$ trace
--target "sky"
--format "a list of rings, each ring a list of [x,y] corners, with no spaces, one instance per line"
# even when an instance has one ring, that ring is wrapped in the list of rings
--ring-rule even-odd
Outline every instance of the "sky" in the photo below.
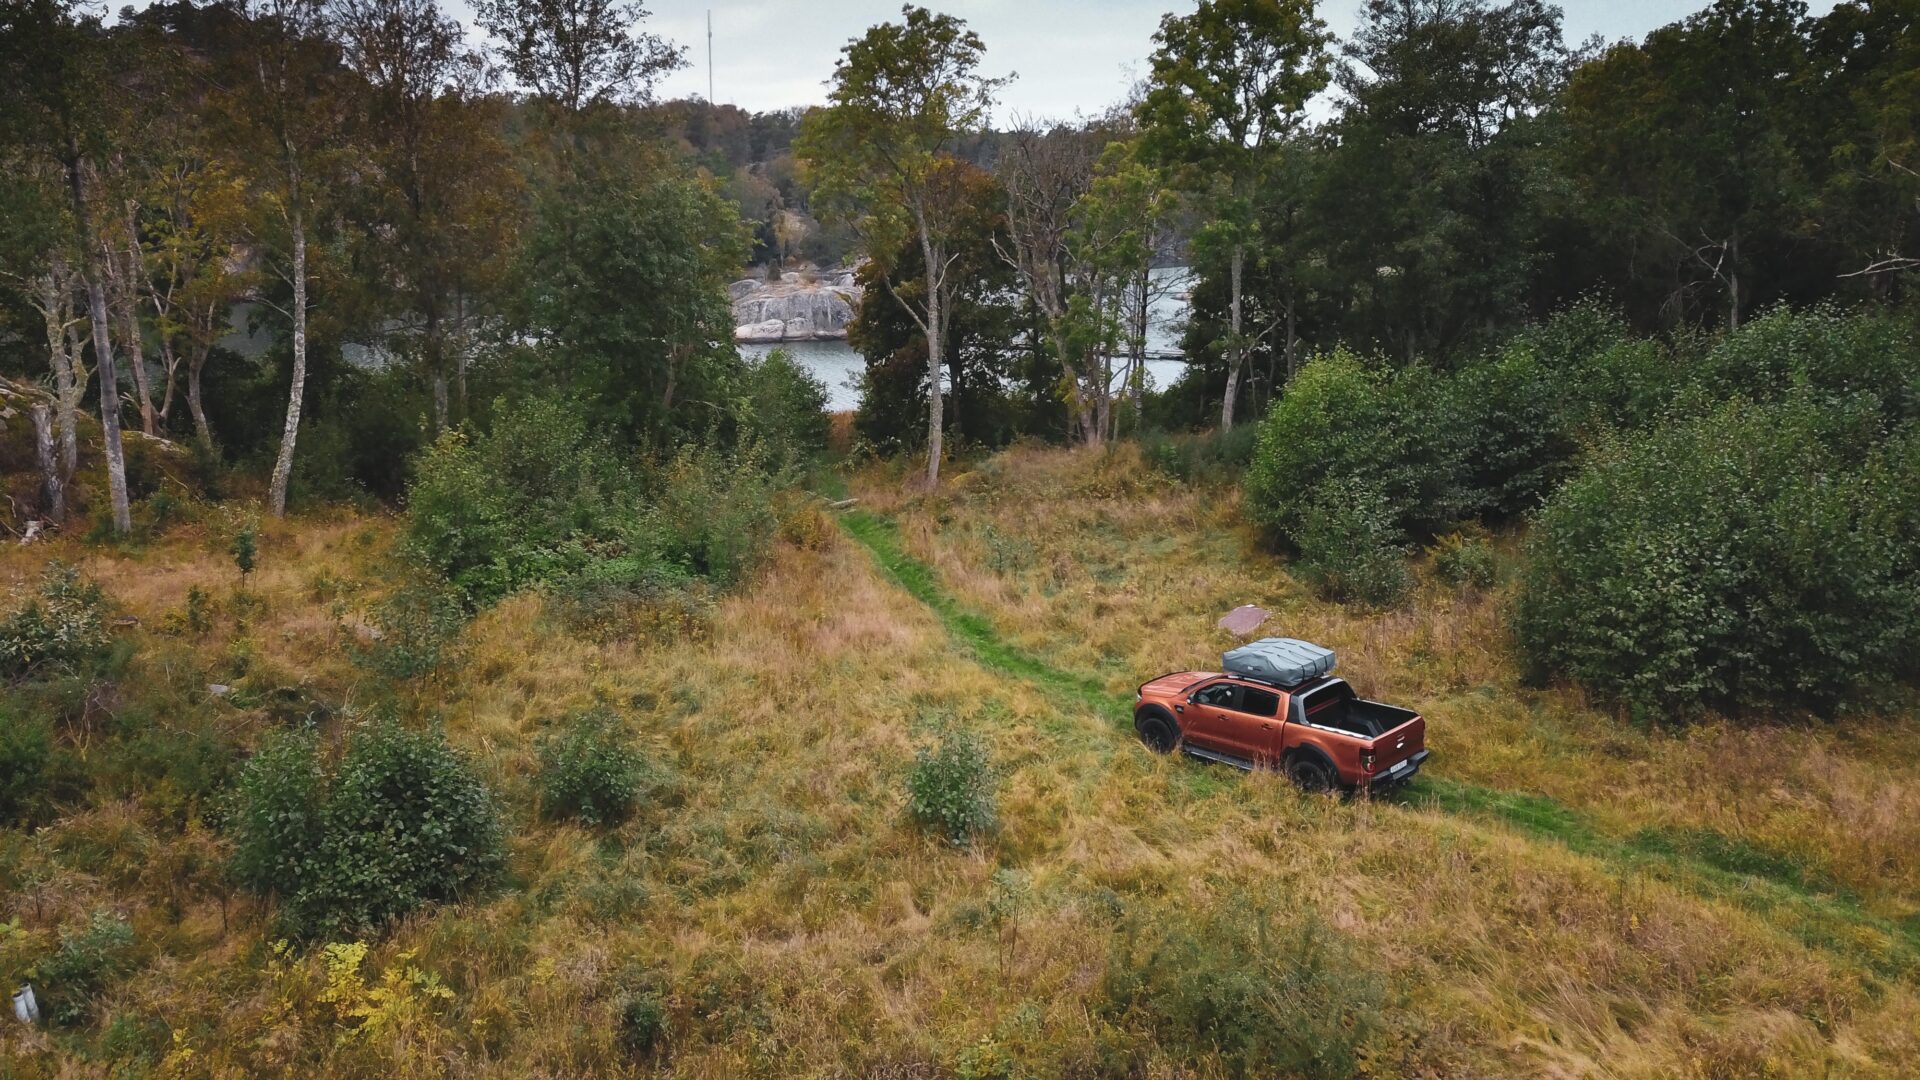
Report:
[[[1152,36],[1164,12],[1192,10],[1192,0],[919,0],[925,5],[963,18],[982,38],[987,50],[983,74],[1018,76],[1000,92],[995,120],[1002,125],[1015,118],[1060,119],[1097,115],[1119,100],[1146,71]],[[711,11],[713,34],[711,76],[715,100],[758,111],[820,103],[842,46],[873,24],[899,18],[900,0],[642,0],[652,14],[644,28],[687,48],[690,66],[667,77],[658,89],[660,99],[708,96],[707,19]],[[1563,0],[1565,38],[1572,45],[1597,34],[1609,40],[1639,36],[1706,6],[1707,0]],[[1320,0],[1319,13],[1336,35],[1349,35],[1364,0]],[[479,45],[485,37],[474,25],[470,0],[440,0]],[[1832,8],[1836,0],[1809,0],[1810,12],[1819,16]]]
[[[982,38],[987,51],[985,74],[1018,76],[1001,92],[997,120],[1018,116],[1051,119],[1097,114],[1124,96],[1129,86],[1146,73],[1151,38],[1164,12],[1192,10],[1191,0],[920,0],[927,6],[964,18]],[[662,98],[707,96],[706,17],[712,12],[714,98],[756,111],[821,102],[840,48],[870,25],[898,18],[901,0],[650,0],[650,29],[686,47],[692,66],[667,78],[660,89]],[[1608,39],[1637,37],[1706,6],[1707,0],[1563,0],[1565,36],[1571,45],[1596,33]],[[1321,0],[1320,14],[1334,33],[1345,37],[1355,27],[1362,0]],[[1811,0],[1810,11],[1822,15],[1834,0]]]

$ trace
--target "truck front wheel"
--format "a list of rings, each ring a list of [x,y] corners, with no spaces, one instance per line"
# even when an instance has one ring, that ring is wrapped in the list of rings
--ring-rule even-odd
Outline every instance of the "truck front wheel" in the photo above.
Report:
[[[1150,712],[1137,718],[1136,729],[1144,745],[1150,750],[1156,753],[1167,753],[1173,750],[1178,742],[1179,735],[1176,726],[1164,716],[1157,713]]]

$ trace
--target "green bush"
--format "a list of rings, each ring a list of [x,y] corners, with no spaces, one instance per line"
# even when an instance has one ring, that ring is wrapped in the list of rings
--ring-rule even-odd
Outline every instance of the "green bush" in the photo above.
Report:
[[[425,676],[459,660],[461,635],[469,620],[461,592],[424,574],[405,576],[400,586],[374,606],[367,620],[374,634],[368,642],[349,641],[348,654],[358,664],[392,679],[411,679]]]
[[[1493,585],[1497,576],[1497,560],[1492,546],[1483,531],[1472,527],[1441,536],[1431,550],[1434,573],[1442,581],[1450,585],[1483,589]]]
[[[356,728],[336,769],[326,772],[310,737],[289,733],[270,741],[242,772],[226,827],[236,847],[232,869],[237,881],[255,892],[281,898],[281,920],[289,931],[304,938],[369,932],[429,902],[455,900],[494,879],[504,862],[502,830],[492,797],[470,767],[437,730],[415,733],[388,719]]]
[[[989,831],[996,822],[995,790],[997,778],[985,744],[974,732],[950,727],[940,732],[934,744],[919,747],[909,781],[909,811],[917,820],[958,846],[967,844],[973,836]]]
[[[1103,1010],[1120,1022],[1145,1027],[1156,1044],[1198,1065],[1212,1057],[1228,1075],[1342,1078],[1356,1074],[1365,1048],[1383,1031],[1384,980],[1363,966],[1347,938],[1314,916],[1266,909],[1258,904],[1232,904],[1210,911],[1181,911],[1162,921],[1128,920],[1114,940],[1102,986]]]
[[[644,757],[627,743],[620,717],[605,711],[593,711],[563,721],[562,730],[544,739],[539,746],[539,771],[537,779],[543,814],[552,819],[574,819],[590,826],[615,824],[631,816],[649,772]]]
[[[775,481],[752,459],[730,459],[716,451],[687,448],[675,455],[655,476],[656,505],[650,524],[661,559],[690,575],[702,577],[723,588],[739,582],[768,555],[779,524],[772,503]]]
[[[583,574],[599,585],[624,581],[643,593],[673,578],[702,578],[724,588],[741,580],[769,551],[777,523],[770,502],[778,480],[756,450],[734,455],[688,446],[648,469],[630,468],[605,441],[590,433],[573,405],[559,399],[537,399],[514,406],[497,405],[493,430],[475,439],[453,432],[434,444],[422,458],[410,496],[407,530],[408,548],[430,569],[458,587],[469,605],[484,605],[527,585],[559,583]]]
[[[664,1003],[658,994],[650,991],[637,991],[624,995],[619,1002],[619,1039],[621,1046],[630,1056],[641,1059],[651,1058],[664,1043],[667,1032],[667,1016]]]
[[[739,379],[738,402],[733,411],[741,428],[736,441],[743,446],[758,446],[770,463],[780,468],[797,467],[823,454],[827,448],[830,421],[826,411],[828,399],[827,388],[783,349],[774,349],[758,360],[747,360]]]
[[[589,558],[588,546],[611,533],[618,518],[643,502],[635,474],[618,460],[608,443],[589,432],[576,404],[560,398],[537,398],[511,405],[496,403],[492,430],[473,439],[458,430],[442,436],[421,457],[408,498],[407,537],[410,549],[462,591],[473,605],[487,604],[527,584],[548,580],[575,569]]]
[[[1142,438],[1141,447],[1142,456],[1150,466],[1187,484],[1224,485],[1237,482],[1246,472],[1258,442],[1259,426],[1255,424],[1241,424],[1224,433],[1213,431],[1197,434],[1153,432]]]
[[[1842,407],[1807,393],[1761,407],[1733,402],[1701,418],[1610,449],[1552,497],[1529,538],[1513,620],[1514,634],[1536,677],[1563,674],[1642,713],[1711,707],[1734,711],[1802,707],[1826,714],[1913,670],[1920,650],[1920,433],[1887,444],[1876,441],[1878,401],[1855,399]]]
[[[81,578],[77,569],[53,561],[43,572],[35,593],[0,622],[0,676],[11,678],[48,672],[75,673],[103,656],[112,639],[105,626],[105,600],[98,586]]]
[[[1406,535],[1429,535],[1456,520],[1467,505],[1458,482],[1463,446],[1446,409],[1440,406],[1442,386],[1436,374],[1414,369],[1391,375],[1370,369],[1349,352],[1338,351],[1308,361],[1262,423],[1245,484],[1244,513],[1286,544],[1299,546],[1309,509],[1331,503],[1320,489],[1332,484],[1361,485],[1379,494],[1398,544]]]
[[[1387,607],[1400,601],[1412,585],[1400,531],[1386,499],[1375,489],[1363,483],[1343,478],[1323,484],[1315,490],[1315,499],[1303,507],[1294,534],[1299,553],[1294,568],[1326,599]]]
[[[110,911],[95,911],[83,925],[62,929],[58,949],[37,967],[36,996],[41,999],[44,1013],[53,1024],[68,1026],[84,1023],[91,1015],[100,994],[112,984],[132,971],[135,937],[131,923]]]
[[[1708,406],[1737,397],[1764,402],[1790,398],[1827,404],[1854,402],[1868,409],[1883,432],[1920,418],[1920,342],[1911,319],[1885,314],[1844,314],[1828,306],[1797,311],[1780,306],[1743,325],[1739,330],[1716,339],[1687,370],[1695,403]]]
[[[231,876],[243,887],[261,895],[285,898],[297,897],[326,871],[321,861],[325,841],[327,784],[314,735],[304,732],[273,732],[240,771],[224,828],[234,847],[230,865]]]
[[[48,764],[52,754],[52,731],[50,725],[37,717],[17,714],[11,708],[0,713],[0,826],[35,820],[42,808]]]

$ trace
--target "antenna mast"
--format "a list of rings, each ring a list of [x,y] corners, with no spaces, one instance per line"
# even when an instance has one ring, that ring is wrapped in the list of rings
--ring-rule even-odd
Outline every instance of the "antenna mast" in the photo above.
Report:
[[[713,46],[713,35],[711,9],[707,9],[707,33],[709,77],[709,95],[708,100],[710,105],[714,104]]]

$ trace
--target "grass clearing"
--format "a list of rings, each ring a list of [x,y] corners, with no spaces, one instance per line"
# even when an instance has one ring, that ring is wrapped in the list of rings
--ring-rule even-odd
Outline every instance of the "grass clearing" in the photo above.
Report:
[[[1371,1075],[1598,1076],[1899,1075],[1920,1049],[1920,1010],[1902,927],[1910,784],[1899,731],[1651,733],[1621,726],[1559,695],[1522,692],[1501,664],[1493,599],[1425,585],[1413,608],[1371,616],[1320,606],[1220,520],[1207,495],[1172,489],[1133,463],[1062,451],[1017,450],[992,459],[935,497],[884,492],[865,474],[849,486],[868,508],[816,542],[783,544],[761,577],[679,634],[600,640],[566,634],[532,593],[487,609],[464,631],[458,670],[396,688],[342,658],[336,645],[356,609],[380,596],[388,521],[349,517],[267,524],[244,604],[221,538],[188,523],[132,553],[75,545],[0,551],[0,576],[28,582],[51,553],[79,564],[130,617],[124,666],[92,692],[40,691],[74,706],[60,745],[127,759],[38,832],[0,831],[0,957],[0,976],[17,977],[109,909],[133,928],[127,975],[104,989],[86,1025],[13,1035],[0,1049],[4,1075],[183,1075],[1224,1076],[1226,1060],[1168,1029],[1223,995],[1213,976],[1110,968],[1116,957],[1195,955],[1194,972],[1238,970],[1183,943],[1182,933],[1263,908],[1346,943],[1379,1021],[1354,1058]],[[249,749],[266,732],[313,715],[327,738],[379,701],[440,721],[502,798],[510,822],[505,882],[491,893],[417,913],[375,941],[334,1001],[321,948],[276,953],[266,905],[224,885],[226,841],[196,788],[202,745]],[[1206,661],[1215,615],[1245,598],[1341,650],[1343,668],[1373,695],[1418,703],[1443,739],[1433,780],[1402,802],[1304,798],[1278,778],[1150,756],[1132,741],[1126,710],[1140,678]],[[539,745],[571,715],[612,708],[657,773],[626,820],[599,826],[537,817]],[[915,752],[944,724],[977,733],[995,767],[997,824],[962,849],[928,833],[907,811]],[[1657,803],[1671,789],[1646,763],[1657,752],[1694,760],[1736,749],[1770,778]],[[344,1009],[387,979],[410,989],[373,1029]],[[1178,990],[1188,1006],[1117,994],[1112,974]],[[196,586],[211,599],[205,631],[176,619]],[[1296,950],[1285,940],[1262,954],[1284,988]]]

